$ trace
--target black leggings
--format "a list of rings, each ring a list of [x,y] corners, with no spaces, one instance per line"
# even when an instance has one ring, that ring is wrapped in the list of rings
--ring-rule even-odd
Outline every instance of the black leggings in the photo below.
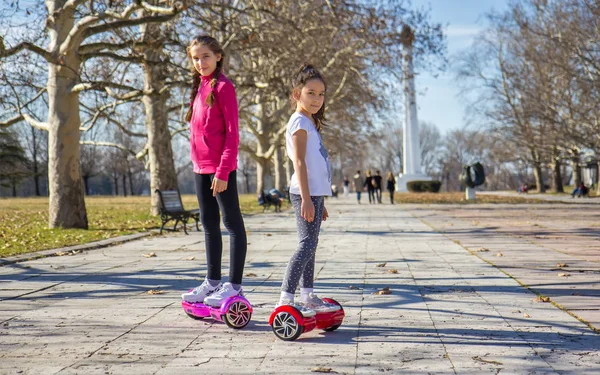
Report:
[[[196,191],[200,209],[201,222],[205,233],[207,268],[207,278],[213,280],[221,280],[222,241],[220,223],[220,212],[223,212],[223,223],[230,235],[230,259],[229,282],[241,285],[247,248],[246,232],[240,209],[237,188],[236,170],[229,173],[227,189],[213,197],[210,187],[215,174],[195,174]]]

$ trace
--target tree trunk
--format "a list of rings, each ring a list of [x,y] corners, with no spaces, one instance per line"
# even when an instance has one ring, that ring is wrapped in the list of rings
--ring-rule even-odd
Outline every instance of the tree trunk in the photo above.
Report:
[[[544,184],[543,174],[542,167],[541,163],[537,162],[533,162],[533,170],[537,191],[539,193],[545,193],[546,191]]]
[[[122,176],[123,195],[125,198],[127,195],[127,176],[128,175],[124,174]]]
[[[119,196],[118,177],[118,175],[113,175],[113,180],[115,189],[114,193],[115,196]]]
[[[266,158],[262,157],[258,157],[256,168],[256,193],[259,194],[267,187],[266,184],[267,176],[271,175],[270,174],[270,160]],[[261,120],[258,125],[259,131],[263,131],[260,137],[257,137],[257,146],[256,155],[263,155],[267,152],[270,147],[270,144],[268,136],[268,132],[265,132],[263,127],[266,124]],[[262,116],[262,105],[259,103],[257,113],[260,119]]]
[[[79,82],[80,61],[75,48],[60,56],[59,64],[49,63],[49,68],[47,85],[48,101],[48,175],[49,197],[49,228],[88,228],[88,223],[80,171],[80,151],[79,142],[80,134],[79,97],[78,93],[72,91],[73,86]],[[74,13],[64,12],[55,16],[53,22],[48,24],[48,30],[50,38],[50,49],[57,56],[59,47],[68,36],[74,25]],[[56,2],[47,1],[49,14],[53,14]]]
[[[89,190],[89,182],[90,176],[86,175],[83,176],[84,188],[85,194],[87,197],[90,193]]]
[[[129,181],[130,193],[132,196],[136,195],[134,190],[133,181],[133,172],[132,174],[131,169],[128,165],[128,173]]]
[[[573,172],[573,179],[574,185],[575,187],[579,186],[582,180],[582,177],[581,168],[579,164],[579,158],[574,158],[572,159],[571,160],[571,164]]]
[[[151,93],[144,96],[142,100],[145,106],[146,124],[148,136],[151,200],[152,204],[151,213],[158,216],[160,203],[155,190],[177,190],[177,176],[174,163],[170,132],[168,126],[168,120],[166,103],[169,97],[169,91],[165,86],[165,64],[162,60],[163,50],[161,30],[161,24],[149,24],[141,26],[144,41],[154,46],[144,50],[144,90]]]
[[[560,193],[564,192],[561,169],[562,164],[559,157],[555,156],[554,159],[552,166],[552,191],[556,193]]]
[[[266,178],[270,173],[270,165],[269,160],[260,157],[260,161],[257,161],[256,167],[257,179],[256,194],[260,194],[261,191],[265,190],[266,186],[265,182]]]
[[[546,191],[544,183],[543,172],[542,164],[539,157],[539,153],[534,149],[530,149],[531,154],[532,158],[532,165],[534,176],[536,187],[538,193],[545,193]]]
[[[600,195],[600,161],[597,161],[595,166],[596,174],[595,182],[597,187],[597,195]]]
[[[33,170],[33,174],[35,193],[36,196],[41,196],[40,192],[39,183],[39,177],[38,154],[38,149],[36,131],[35,127],[30,127],[32,134],[32,147],[33,145],[32,154]]]
[[[281,192],[284,192],[287,183],[285,178],[286,174],[285,165],[285,160],[286,158],[284,154],[284,150],[282,147],[278,147],[274,155],[274,161],[275,183],[275,188]]]

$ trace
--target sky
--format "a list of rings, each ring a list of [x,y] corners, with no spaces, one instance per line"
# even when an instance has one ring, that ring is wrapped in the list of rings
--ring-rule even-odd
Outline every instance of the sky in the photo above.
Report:
[[[507,8],[508,0],[412,0],[413,6],[417,8],[431,6],[431,21],[445,25],[445,32],[447,36],[448,50],[448,57],[451,62],[453,57],[469,47],[478,32],[484,29],[486,25],[485,14],[491,10],[503,11]],[[463,128],[466,124],[465,117],[466,108],[458,96],[459,92],[454,76],[452,63],[445,72],[440,74],[435,79],[431,74],[425,73],[418,75],[415,82],[418,95],[417,100],[419,122],[423,121],[435,124],[443,134],[451,130]]]

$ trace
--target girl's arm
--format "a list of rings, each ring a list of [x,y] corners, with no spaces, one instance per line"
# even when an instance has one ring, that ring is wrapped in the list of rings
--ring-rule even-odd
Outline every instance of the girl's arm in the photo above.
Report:
[[[216,171],[215,177],[220,180],[227,181],[229,173],[237,168],[237,162],[239,142],[238,113],[238,105],[236,97],[235,89],[231,83],[225,82],[220,88],[216,94],[219,105],[222,112],[225,125],[225,141],[220,163]]]
[[[298,129],[292,136],[292,142],[294,151],[293,158],[294,169],[297,176],[302,203],[301,204],[301,215],[306,221],[311,222],[314,220],[315,209],[310,196],[307,169],[305,160],[307,144],[307,139],[308,135],[306,130],[302,129]]]

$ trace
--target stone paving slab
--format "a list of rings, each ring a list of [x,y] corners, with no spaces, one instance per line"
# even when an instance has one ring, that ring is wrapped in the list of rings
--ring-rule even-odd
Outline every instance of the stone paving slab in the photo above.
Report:
[[[518,262],[525,260],[535,266],[535,257],[520,259],[509,253],[512,244],[526,245],[503,233],[473,231],[447,208],[379,205],[355,205],[352,199],[327,201],[331,218],[323,226],[317,258],[316,285],[319,294],[337,299],[344,307],[347,316],[342,327],[334,332],[311,331],[294,342],[282,342],[272,334],[267,319],[278,297],[285,266],[296,245],[295,221],[291,212],[246,217],[249,244],[244,289],[255,310],[251,322],[244,330],[230,330],[224,324],[190,319],[180,309],[180,292],[198,284],[205,273],[203,233],[177,234],[142,239],[75,255],[34,260],[0,266],[0,374],[180,374],[184,371],[196,374],[309,374],[316,370],[348,374],[388,373],[393,374],[600,374],[600,336],[570,314],[549,303],[534,302],[536,295],[470,248],[486,241],[508,253],[500,259]],[[456,240],[440,225],[453,222],[463,236]],[[391,295],[372,294],[384,287],[390,287]],[[223,275],[227,275],[228,255],[225,250]],[[160,290],[163,294],[148,294],[148,290]],[[581,307],[593,301],[580,299]],[[225,235],[224,248],[228,249],[228,239]],[[153,251],[156,257],[143,256]]]
[[[600,217],[600,212],[591,206],[578,207],[578,216],[565,222],[564,217],[569,217],[575,208],[570,205],[546,206],[548,205],[518,205],[519,209],[503,205],[480,205],[466,208],[452,206],[423,208],[415,206],[404,207],[413,215],[445,235],[449,239],[462,245],[474,255],[498,268],[535,292],[551,299],[552,303],[562,307],[600,333],[600,257],[600,228],[595,224]],[[562,232],[567,241],[550,240],[551,234]],[[540,229],[546,234],[540,236]],[[522,223],[530,224],[525,227]]]

